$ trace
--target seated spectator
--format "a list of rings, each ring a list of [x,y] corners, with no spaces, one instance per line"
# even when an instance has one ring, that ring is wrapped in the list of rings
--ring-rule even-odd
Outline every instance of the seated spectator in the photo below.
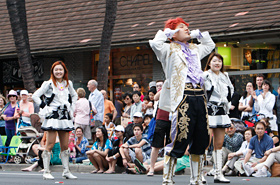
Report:
[[[76,134],[75,143],[76,155],[75,162],[78,163],[82,163],[83,160],[87,159],[86,150],[87,152],[87,147],[89,144],[88,139],[84,136],[83,131],[84,130],[80,127],[77,127],[75,130],[75,136]]]
[[[132,96],[134,103],[131,107],[130,117],[131,121],[133,121],[133,117],[136,112],[140,112],[143,113],[141,112],[142,106],[142,102],[140,100],[141,93],[138,91],[134,91],[132,94]]]
[[[146,161],[146,160],[150,158],[151,150],[151,146],[148,141],[144,138],[142,137],[143,129],[143,128],[141,124],[135,124],[133,127],[134,136],[129,139],[126,143],[122,145],[120,149],[120,153],[122,157],[123,161],[123,165],[126,167],[130,167],[128,165],[129,162],[135,163],[136,166],[140,168],[140,170],[146,171],[142,163]]]
[[[107,131],[104,126],[100,126],[96,128],[96,141],[93,145],[90,151],[87,151],[86,153],[91,163],[92,163],[96,170],[95,170],[90,173],[96,173],[100,174],[104,172],[104,169],[109,167],[108,160],[107,162],[106,157],[110,149],[112,149],[112,144],[110,140],[109,141]]]
[[[245,142],[244,140],[240,148],[237,152],[235,152],[228,154],[228,160],[223,168],[223,172],[226,172],[224,171],[229,170],[225,175],[229,176],[236,175],[239,170],[240,175],[241,174],[244,174],[244,170],[241,168],[242,164],[242,163],[247,152],[249,147],[249,143],[251,139],[255,134],[255,132],[253,128],[251,127],[245,130],[244,134]],[[236,166],[236,170],[235,168]]]
[[[270,168],[273,164],[275,162],[276,162],[280,163],[280,155],[279,150],[280,152],[280,146],[276,146],[278,147],[272,148],[271,149],[266,151],[264,155],[267,156],[268,156],[265,162],[262,163],[262,166],[256,166],[257,170],[258,169],[256,173],[252,175],[255,177],[267,177],[268,175],[268,173],[267,173]]]
[[[136,112],[135,114],[134,112],[133,118],[133,122],[131,124],[127,125],[127,127],[125,129],[125,136],[128,140],[130,138],[134,135],[133,131],[133,128],[134,124],[142,124],[143,122],[143,116],[141,112]]]
[[[236,129],[233,123],[231,123],[231,127],[225,129],[226,133],[224,139],[224,143],[222,148],[223,154],[223,166],[227,160],[229,154],[233,152],[235,152],[239,150],[241,146],[243,141],[243,137],[242,134],[234,132],[236,131]]]
[[[245,172],[247,176],[249,176],[253,173],[259,169],[258,165],[262,165],[263,164],[258,164],[264,162],[267,158],[267,156],[263,154],[265,154],[265,152],[273,148],[273,141],[271,137],[270,137],[265,133],[266,125],[264,122],[257,122],[255,126],[255,130],[256,134],[250,141],[249,148],[242,165]],[[254,150],[255,155],[256,156],[251,158],[251,157]],[[254,163],[248,163],[249,159]]]
[[[123,126],[119,125],[117,126],[116,126],[114,130],[115,132],[115,137],[112,138],[112,150],[109,150],[108,154],[106,157],[107,162],[108,160],[109,165],[109,169],[105,172],[103,173],[110,174],[115,173],[115,168],[116,164],[121,167],[123,166],[122,159],[122,158],[119,151],[120,146],[122,146],[122,144],[126,142],[126,138],[124,136],[124,131],[125,131]]]
[[[252,111],[253,107],[249,103],[252,98],[251,93],[252,95],[253,89],[253,84],[252,82],[248,82],[246,86],[246,90],[244,91],[242,96],[240,100],[239,101],[238,110],[241,111],[242,111],[241,118],[243,120],[247,120],[251,115],[252,117]]]
[[[113,114],[109,113],[107,113],[104,118],[105,125],[104,123],[104,125],[106,129],[108,134],[108,138],[110,139],[113,135],[113,129],[115,126],[116,125],[112,122]]]

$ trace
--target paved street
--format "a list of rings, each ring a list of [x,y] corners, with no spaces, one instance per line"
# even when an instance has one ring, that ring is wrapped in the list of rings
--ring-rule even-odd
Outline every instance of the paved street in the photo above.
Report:
[[[0,171],[0,184],[7,185],[36,185],[41,184],[39,185],[50,184],[60,184],[71,185],[85,185],[89,184],[94,185],[156,185],[156,184],[160,185],[162,180],[162,175],[157,175],[153,177],[147,177],[144,175],[138,175],[116,174],[110,174],[112,175],[104,174],[100,174],[78,173],[73,173],[80,179],[76,180],[66,180],[61,178],[61,173],[57,172],[52,172],[56,180],[42,180],[42,174],[37,172],[32,172]],[[232,177],[228,179],[232,180],[231,181],[230,185],[264,185],[262,184],[271,185],[275,185],[279,184],[279,178],[258,178]],[[189,175],[177,175],[175,178],[176,185],[185,185],[189,183],[185,180],[189,180]],[[209,185],[213,184],[213,177],[206,177]]]

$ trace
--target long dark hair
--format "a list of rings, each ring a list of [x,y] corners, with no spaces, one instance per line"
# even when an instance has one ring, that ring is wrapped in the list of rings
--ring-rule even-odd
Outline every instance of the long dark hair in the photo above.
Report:
[[[243,99],[245,99],[246,98],[248,93],[246,89],[246,88],[245,86],[245,90],[242,94]],[[249,81],[249,82],[247,82],[246,87],[248,83],[250,83],[251,83],[253,87],[252,87],[254,91],[254,84],[253,83]]]
[[[100,129],[102,131],[103,137],[103,144],[102,148],[104,148],[107,140],[108,138],[108,134],[106,128],[104,126],[100,126],[95,129]],[[100,142],[100,139],[98,138],[95,139],[97,140],[95,141]]]
[[[221,60],[222,60],[222,67],[220,71],[223,73],[224,73],[224,64],[222,55],[221,55],[218,53],[212,52],[209,57],[205,67],[204,71],[206,71],[210,69],[210,65],[209,67],[211,61],[215,56]]]

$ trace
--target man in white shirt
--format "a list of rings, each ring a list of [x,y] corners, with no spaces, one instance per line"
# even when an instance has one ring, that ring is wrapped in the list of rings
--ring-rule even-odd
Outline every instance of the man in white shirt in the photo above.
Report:
[[[92,136],[94,142],[95,136],[95,131],[97,127],[102,125],[103,121],[104,111],[104,98],[102,94],[97,88],[98,84],[96,80],[90,80],[87,85],[89,91],[91,92],[88,99],[93,104],[96,109],[97,113],[94,117],[95,123],[94,127],[92,129]]]

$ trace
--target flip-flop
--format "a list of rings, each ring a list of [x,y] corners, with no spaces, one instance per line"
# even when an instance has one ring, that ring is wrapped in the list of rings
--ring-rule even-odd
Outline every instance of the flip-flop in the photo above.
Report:
[[[98,170],[97,174],[103,174],[105,172],[103,171],[99,172]]]
[[[113,171],[111,172],[104,172],[104,174],[115,174],[117,172]]]
[[[96,174],[98,171],[99,170],[95,170],[90,172],[92,174]]]
[[[147,176],[150,177],[154,176],[154,172],[149,172],[148,171]]]
[[[135,164],[140,170],[141,171],[145,173],[146,173],[147,170],[141,162],[137,159],[135,159],[134,162]]]

